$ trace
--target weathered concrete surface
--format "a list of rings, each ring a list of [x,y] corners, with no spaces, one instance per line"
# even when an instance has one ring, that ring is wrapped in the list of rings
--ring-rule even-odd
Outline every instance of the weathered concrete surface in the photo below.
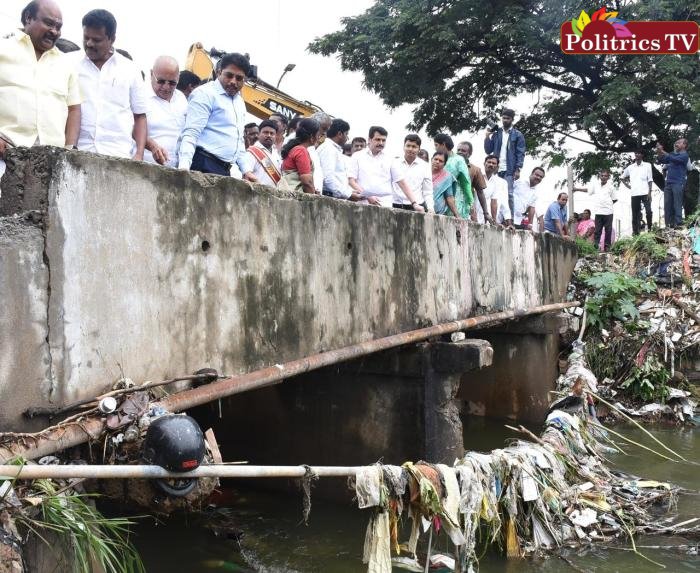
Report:
[[[47,320],[49,273],[43,258],[44,239],[41,230],[35,225],[20,217],[12,218],[0,218],[0,300],[3,308],[0,314],[0,428],[10,429],[17,426],[19,420],[17,409],[19,405],[31,405],[45,402],[49,395],[51,378]]]
[[[13,347],[4,353],[0,382],[0,430],[26,428],[19,414],[27,407],[66,403],[104,391],[122,374],[139,381],[161,379],[209,366],[226,373],[243,372],[325,350],[449,320],[492,311],[533,306],[561,300],[575,261],[574,247],[553,237],[487,228],[449,218],[388,210],[316,197],[283,194],[228,178],[192,174],[134,162],[48,148],[15,149],[3,185],[0,212],[8,216],[33,210],[39,214],[34,232],[43,231],[43,240],[1,248],[19,249],[26,262],[25,292],[16,293],[2,283],[3,302],[17,310],[12,322],[3,319],[0,335],[3,344],[31,324],[32,343]],[[17,372],[32,372],[25,392],[17,392]],[[49,282],[32,294],[42,272]]]
[[[424,343],[382,352],[367,358],[359,359],[292,378],[279,385],[240,395],[201,408],[194,414],[207,426],[212,425],[226,460],[246,460],[253,464],[363,465],[382,459],[385,463],[400,464],[408,460],[452,461],[464,451],[460,405],[455,398],[463,372],[488,366],[493,355],[486,341],[470,339],[459,343]],[[453,354],[448,363],[436,362],[449,353]]]
[[[494,359],[491,367],[463,375],[458,398],[464,402],[464,410],[466,414],[516,420],[520,422],[542,423],[550,401],[549,391],[555,390],[558,373],[558,360],[560,333],[566,321],[557,314],[523,319],[515,323],[469,333],[489,341],[493,349]]]
[[[460,402],[457,398],[463,376],[468,376],[471,372],[491,365],[493,360],[493,349],[486,340],[468,339],[456,343],[438,342],[426,345],[424,374],[425,380],[425,446],[424,459],[437,463],[453,464],[454,460],[464,456],[463,427],[460,416],[462,408]]]

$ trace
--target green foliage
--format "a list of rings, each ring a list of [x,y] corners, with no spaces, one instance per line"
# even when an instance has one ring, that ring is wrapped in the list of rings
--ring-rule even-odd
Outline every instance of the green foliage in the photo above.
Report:
[[[309,47],[310,52],[339,58],[342,69],[362,72],[365,87],[378,94],[391,109],[408,103],[414,106],[413,128],[427,128],[428,134],[482,130],[487,117],[497,117],[499,110],[518,94],[531,94],[532,100],[518,108],[517,126],[526,136],[528,154],[551,152],[554,163],[562,162],[562,143],[569,137],[591,144],[591,151],[573,154],[566,159],[575,160],[582,179],[586,181],[602,166],[630,161],[621,155],[641,146],[650,151],[659,137],[667,150],[675,139],[683,135],[696,142],[700,129],[700,59],[692,56],[600,55],[575,56],[563,54],[560,48],[560,26],[585,10],[590,12],[595,5],[572,0],[544,0],[536,3],[511,0],[484,3],[471,0],[378,0],[362,14],[343,19],[340,30],[316,39]],[[627,20],[700,20],[700,0],[674,1],[636,0],[619,3],[620,18]]]
[[[635,320],[639,318],[639,312],[635,304],[636,297],[644,292],[652,292],[656,289],[653,284],[633,277],[625,273],[606,271],[592,274],[585,282],[588,287],[595,289],[595,293],[589,297],[586,303],[587,321],[589,325],[600,329],[608,327],[613,320],[618,320],[622,321]]]
[[[658,262],[664,261],[668,255],[666,247],[662,244],[653,232],[645,232],[636,236],[626,237],[619,240],[612,245],[611,250],[614,254],[624,255],[637,261],[641,259],[645,261]]]
[[[90,573],[95,569],[111,573],[145,573],[145,568],[136,550],[128,540],[129,527],[133,522],[124,518],[105,518],[90,502],[90,496],[60,491],[51,480],[42,479],[33,481],[33,491],[40,500],[41,519],[19,518],[18,521],[41,537],[40,530],[50,531],[65,539],[65,546],[71,550],[75,573]]]
[[[598,248],[590,241],[580,236],[575,236],[575,242],[578,252],[579,257],[584,257],[598,254]]]
[[[654,354],[649,354],[642,365],[633,367],[629,377],[621,384],[621,388],[628,391],[635,397],[645,402],[661,401],[663,403],[667,399],[669,392],[667,383],[670,379],[670,373]]]

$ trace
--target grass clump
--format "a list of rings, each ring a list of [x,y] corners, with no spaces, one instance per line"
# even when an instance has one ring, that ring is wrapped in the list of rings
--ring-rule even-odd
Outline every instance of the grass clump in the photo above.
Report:
[[[636,236],[626,237],[619,240],[611,246],[611,252],[621,256],[626,259],[632,266],[637,266],[649,263],[656,263],[664,261],[669,256],[666,247],[661,243],[659,238],[652,232],[645,232]]]
[[[593,243],[586,239],[580,236],[575,236],[575,242],[578,252],[579,257],[584,257],[598,254],[598,249]]]
[[[145,573],[145,568],[136,549],[129,540],[129,527],[134,522],[125,518],[107,518],[90,502],[93,496],[67,491],[59,490],[53,481],[46,479],[34,480],[32,487],[32,495],[42,500],[37,507],[38,512],[34,517],[22,516],[17,521],[42,539],[41,530],[52,532],[66,541],[64,545],[73,553],[67,556],[73,560],[75,573],[90,573],[95,570],[111,573]]]

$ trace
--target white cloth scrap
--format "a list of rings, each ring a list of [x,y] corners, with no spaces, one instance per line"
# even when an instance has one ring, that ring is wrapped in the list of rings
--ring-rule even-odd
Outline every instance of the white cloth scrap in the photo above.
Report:
[[[380,502],[381,476],[382,468],[378,464],[361,468],[356,472],[356,494],[358,501],[358,507],[362,509],[372,507],[379,506]]]

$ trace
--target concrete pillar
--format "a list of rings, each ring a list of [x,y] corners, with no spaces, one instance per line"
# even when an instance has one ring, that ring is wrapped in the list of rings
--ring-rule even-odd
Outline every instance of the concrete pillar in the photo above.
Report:
[[[493,350],[487,340],[469,339],[455,343],[439,342],[425,345],[424,356],[425,402],[424,408],[425,440],[425,459],[434,463],[452,464],[455,459],[464,455],[463,430],[460,414],[460,403],[457,398],[462,377],[467,372],[492,365]]]
[[[468,414],[536,423],[541,423],[549,402],[549,391],[555,389],[558,369],[559,338],[561,334],[576,326],[576,318],[566,313],[530,317],[473,333],[492,344],[495,358],[493,367],[463,375],[459,398]]]

